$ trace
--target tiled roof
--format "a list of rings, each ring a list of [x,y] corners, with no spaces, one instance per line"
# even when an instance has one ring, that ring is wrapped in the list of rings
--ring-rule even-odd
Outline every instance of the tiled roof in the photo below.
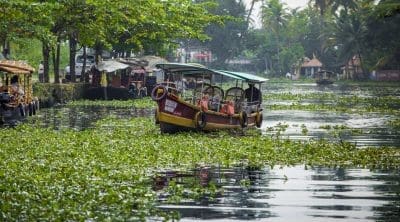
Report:
[[[322,67],[322,63],[316,58],[314,58],[310,60],[307,60],[303,63],[301,67]]]

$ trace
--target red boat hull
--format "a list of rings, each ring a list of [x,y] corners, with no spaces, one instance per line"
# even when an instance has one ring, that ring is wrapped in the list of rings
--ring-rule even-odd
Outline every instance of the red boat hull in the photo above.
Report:
[[[238,113],[240,114],[228,115],[223,113],[210,110],[206,111],[202,111],[200,107],[192,104],[189,102],[184,101],[172,93],[165,93],[167,94],[157,101],[158,106],[156,112],[156,122],[160,124],[160,128],[162,132],[170,133],[175,131],[198,130],[210,131],[224,129],[239,129],[259,125],[262,120],[262,111],[254,112],[250,114],[244,112]]]

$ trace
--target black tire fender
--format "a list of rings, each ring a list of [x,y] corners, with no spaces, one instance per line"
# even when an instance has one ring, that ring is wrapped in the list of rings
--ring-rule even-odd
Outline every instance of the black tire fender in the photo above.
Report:
[[[260,128],[262,124],[263,120],[263,115],[262,111],[258,111],[260,112],[257,112],[256,119],[255,121],[256,127]]]
[[[203,112],[200,111],[195,114],[195,120],[196,128],[201,129],[203,129],[206,125],[206,116],[204,112]]]
[[[164,99],[167,94],[168,93],[166,87],[162,85],[158,85],[154,87],[151,93],[151,97],[154,101],[158,101]],[[159,90],[162,90],[162,93],[159,93]]]
[[[247,127],[248,123],[248,119],[247,114],[245,111],[241,111],[239,115],[239,119],[241,127],[243,128]]]
[[[33,107],[32,103],[29,103],[28,106],[28,115],[31,116],[33,115]]]
[[[24,117],[26,115],[25,110],[25,108],[23,104],[20,104],[18,107],[19,111],[21,116]]]
[[[32,107],[32,114],[35,115],[36,115],[36,107],[35,102],[33,102],[31,103]]]
[[[159,124],[160,123],[159,120],[159,107],[157,106],[155,110],[155,124]]]

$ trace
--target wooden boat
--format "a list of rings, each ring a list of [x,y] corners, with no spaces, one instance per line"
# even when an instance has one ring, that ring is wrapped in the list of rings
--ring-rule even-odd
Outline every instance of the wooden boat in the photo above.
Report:
[[[157,102],[157,107],[155,113],[155,118],[160,127],[161,132],[166,133],[173,133],[178,131],[193,130],[199,130],[208,131],[224,129],[240,129],[252,126],[261,127],[263,119],[262,109],[260,105],[262,98],[260,90],[261,84],[268,80],[251,74],[209,69],[203,66],[190,64],[168,63],[163,64],[158,64],[156,67],[163,70],[165,82],[161,83],[154,87],[151,93],[152,99]],[[246,97],[246,92],[239,84],[249,83],[250,85],[258,84],[259,87],[253,92],[259,91],[258,98],[252,92]],[[221,87],[227,85],[226,80],[236,83],[233,87],[230,87],[225,90]],[[220,87],[214,83],[217,78],[221,82]]]
[[[315,80],[318,85],[324,85],[333,84],[335,77],[335,73],[330,71],[322,70],[315,73]]]
[[[5,122],[5,118],[11,119],[15,119],[29,115],[35,115],[37,110],[39,109],[39,103],[38,99],[33,97],[32,88],[32,73],[34,72],[34,68],[21,61],[0,60],[0,124]]]

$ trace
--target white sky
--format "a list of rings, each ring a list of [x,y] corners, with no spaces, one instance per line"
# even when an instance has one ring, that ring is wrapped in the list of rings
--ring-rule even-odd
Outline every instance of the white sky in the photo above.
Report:
[[[309,0],[281,0],[281,2],[286,4],[288,8],[305,7],[306,7]],[[257,21],[255,25],[256,28],[262,27],[259,21],[260,19],[259,20],[260,15],[259,15],[261,4],[261,2],[257,2],[259,3],[256,3],[254,8],[253,11],[252,19],[255,21]],[[247,9],[250,9],[251,0],[244,0],[244,1],[246,4]]]

